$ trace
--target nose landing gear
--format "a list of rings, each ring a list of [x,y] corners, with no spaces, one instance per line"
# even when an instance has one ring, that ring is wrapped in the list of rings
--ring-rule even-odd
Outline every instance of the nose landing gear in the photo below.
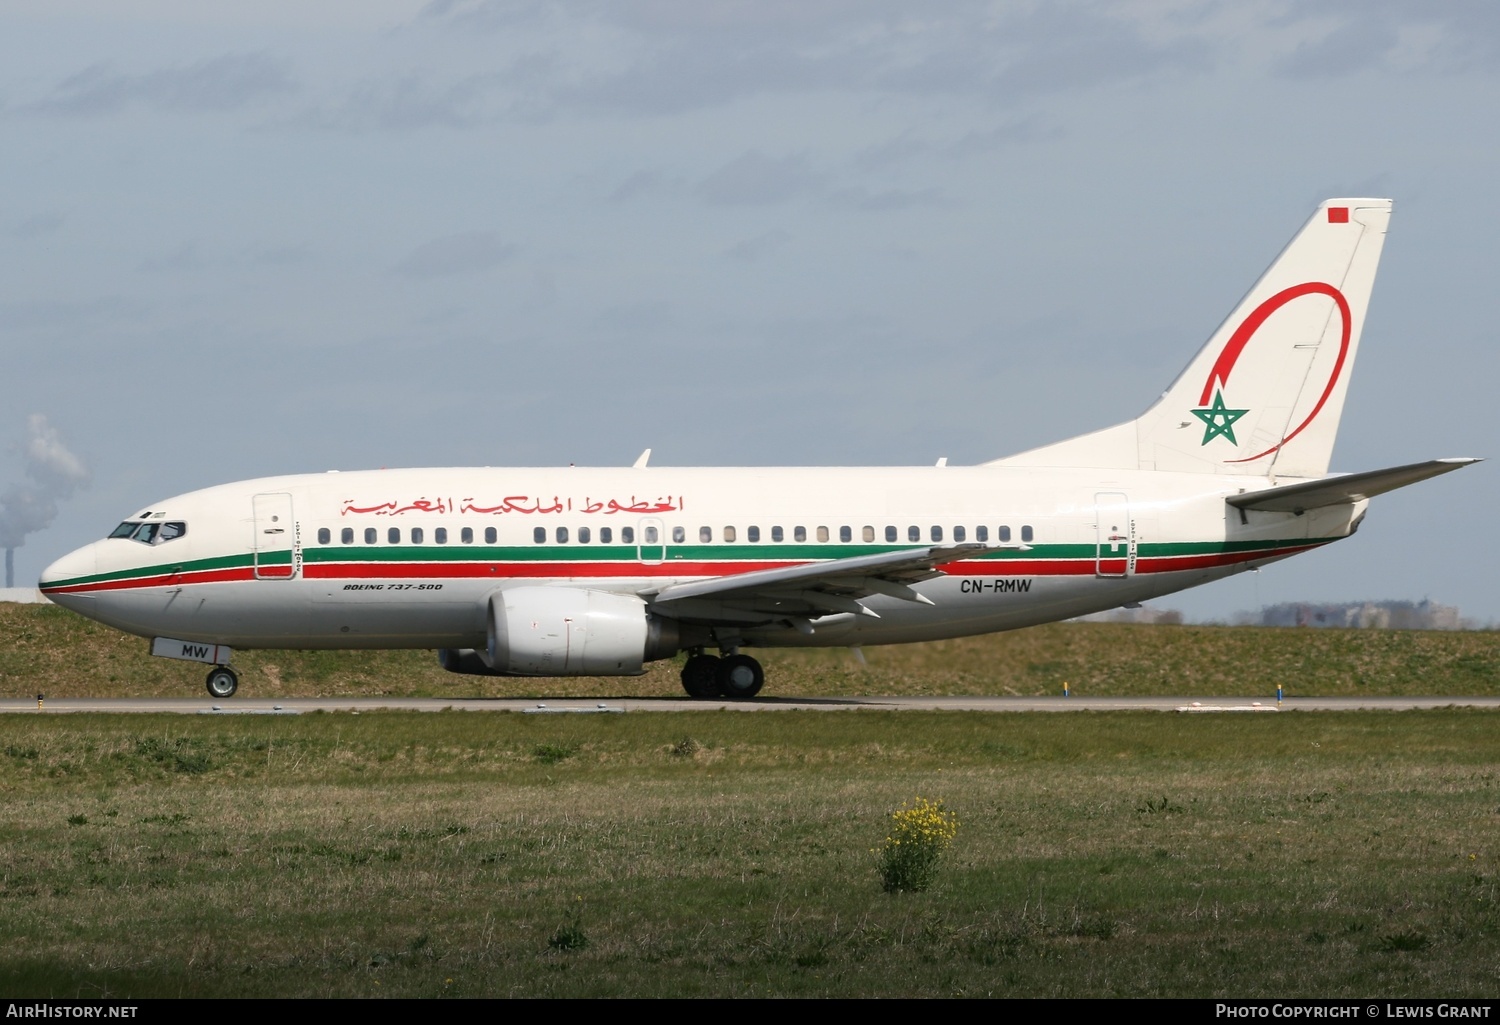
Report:
[[[218,699],[227,699],[236,693],[238,685],[238,677],[236,672],[228,666],[215,666],[208,674],[206,680],[206,688],[211,697]]]

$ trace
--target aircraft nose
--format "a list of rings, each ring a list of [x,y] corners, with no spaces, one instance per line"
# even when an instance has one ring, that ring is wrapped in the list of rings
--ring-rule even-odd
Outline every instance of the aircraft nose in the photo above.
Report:
[[[39,588],[56,601],[59,594],[66,595],[69,586],[80,582],[85,578],[92,576],[97,572],[97,555],[95,546],[91,544],[61,557],[46,568],[39,579]]]

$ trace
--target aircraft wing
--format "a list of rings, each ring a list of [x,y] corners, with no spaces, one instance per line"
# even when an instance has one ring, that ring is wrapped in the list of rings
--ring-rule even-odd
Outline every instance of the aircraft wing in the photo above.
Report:
[[[1316,480],[1279,486],[1226,498],[1227,504],[1243,510],[1258,510],[1301,513],[1309,509],[1359,501],[1482,461],[1476,458],[1446,458],[1385,469],[1337,476]]]
[[[877,594],[929,605],[931,601],[911,588],[911,584],[943,575],[936,567],[994,549],[989,544],[971,543],[937,545],[738,574],[667,586],[654,594],[642,593],[654,610],[685,620],[752,622],[788,617],[804,619],[837,613],[851,613],[879,617],[859,600]]]

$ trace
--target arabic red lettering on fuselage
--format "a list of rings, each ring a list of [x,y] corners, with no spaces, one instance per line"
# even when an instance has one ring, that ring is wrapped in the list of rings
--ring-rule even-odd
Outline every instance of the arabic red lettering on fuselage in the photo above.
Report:
[[[548,515],[576,511],[591,515],[645,515],[683,511],[685,505],[681,496],[657,497],[654,501],[631,496],[625,501],[617,499],[597,500],[587,496],[575,505],[574,498],[510,495],[503,498],[496,504],[483,504],[471,496],[460,500],[419,498],[403,504],[395,500],[361,506],[351,499],[344,500],[341,515],[366,515],[393,516],[417,513],[500,515],[511,513]]]

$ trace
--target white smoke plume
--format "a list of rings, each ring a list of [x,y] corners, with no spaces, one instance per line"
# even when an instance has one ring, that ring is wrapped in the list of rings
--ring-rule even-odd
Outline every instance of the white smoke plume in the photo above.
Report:
[[[67,499],[88,483],[90,474],[83,462],[64,446],[56,431],[42,414],[32,414],[28,419],[27,438],[20,448],[27,482],[10,485],[0,496],[0,548],[10,549],[22,546],[27,535],[45,529],[57,515],[58,503]]]

